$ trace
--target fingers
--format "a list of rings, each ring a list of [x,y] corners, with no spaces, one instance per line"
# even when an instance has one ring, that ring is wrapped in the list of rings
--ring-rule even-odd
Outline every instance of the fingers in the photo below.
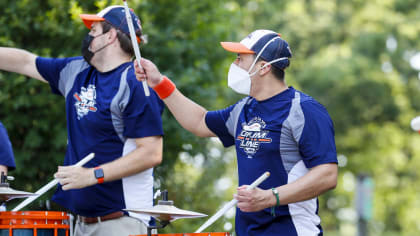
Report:
[[[65,183],[67,184],[62,184],[62,190],[67,191],[65,190],[69,190],[75,188],[71,183]]]
[[[54,175],[54,178],[59,179],[65,178],[68,174],[67,175],[69,167],[59,166],[57,171]]]
[[[148,80],[147,79],[147,74],[138,72],[136,72],[136,77],[138,81]]]
[[[140,61],[141,67],[139,66],[137,61],[134,62],[134,65],[135,75],[138,81],[142,81],[147,80],[148,85],[153,88],[154,87],[161,81],[162,76],[160,72],[154,63],[147,59],[143,58],[142,57]]]
[[[68,178],[61,178],[63,179],[59,179],[59,182],[62,187],[63,190],[66,190],[71,189],[71,180]]]
[[[83,169],[82,167],[68,166],[59,166],[57,171],[54,175],[54,176],[58,181],[62,187],[62,190],[66,190],[83,187],[84,186],[79,186],[82,181],[83,183],[83,178],[81,179],[80,180],[81,172]]]
[[[58,166],[58,171],[54,174],[54,178],[56,178],[62,187],[63,190],[67,190],[68,188],[68,186],[71,181],[71,180],[69,177],[69,167]]]
[[[250,203],[244,202],[239,202],[237,205],[238,208],[243,212],[251,212],[253,211],[249,204]]]
[[[147,79],[147,75],[144,69],[138,65],[138,61],[136,60],[135,59],[134,64],[135,74],[138,81],[148,80]],[[147,60],[142,58],[141,60]]]
[[[238,192],[240,190],[244,190],[249,186],[247,185],[243,185],[237,188]]]
[[[234,198],[238,200],[240,202],[248,202],[252,201],[253,195],[253,191],[251,190],[247,190],[246,187],[248,186],[244,185],[237,188],[238,189],[236,194],[234,194]]]
[[[144,58],[141,58],[140,63],[142,67],[146,69],[146,70],[151,69],[156,66],[149,60]]]
[[[239,201],[237,202],[247,202],[251,200],[250,197],[242,195],[236,194],[234,194],[234,198],[237,200]]]
[[[143,67],[140,67],[137,60],[135,60],[134,63],[135,72],[138,73],[145,73]]]

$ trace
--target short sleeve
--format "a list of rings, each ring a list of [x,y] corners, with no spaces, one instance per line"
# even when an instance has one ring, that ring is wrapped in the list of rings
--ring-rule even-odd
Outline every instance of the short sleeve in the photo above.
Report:
[[[70,90],[70,86],[72,86],[75,79],[78,73],[85,69],[89,66],[82,57],[62,58],[52,58],[36,57],[36,66],[38,71],[43,78],[47,80],[50,86],[53,93],[61,95],[66,97],[66,92]]]
[[[230,106],[230,107],[220,110],[212,111],[207,112],[206,116],[205,117],[205,121],[208,128],[215,134],[216,134],[221,141],[226,148],[235,144],[234,135],[232,132],[229,132],[229,126],[228,122],[230,115],[231,111],[233,110],[234,106]],[[232,130],[235,128],[231,126]]]
[[[139,138],[151,136],[159,136],[163,135],[163,132],[161,116],[163,111],[164,105],[153,90],[149,88],[150,92],[150,96],[146,97],[144,92],[143,85],[133,78],[135,73],[130,68],[129,73],[133,75],[128,77],[128,85],[130,88],[130,94],[128,103],[123,112],[124,129],[123,134],[125,137],[132,138]]]
[[[334,130],[333,123],[326,109],[316,101],[311,100],[301,103],[302,110],[304,117],[304,125],[299,142],[299,149],[306,166],[309,168],[322,164],[333,163],[338,163],[334,135]]]
[[[16,165],[15,164],[14,157],[10,140],[9,139],[7,132],[3,125],[0,122],[0,165],[2,165],[6,166],[11,170],[15,169]]]

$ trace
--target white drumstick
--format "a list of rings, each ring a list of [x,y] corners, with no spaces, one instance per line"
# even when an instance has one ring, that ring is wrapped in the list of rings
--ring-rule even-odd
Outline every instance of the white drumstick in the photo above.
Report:
[[[36,192],[35,193],[36,195],[28,198],[22,202],[11,211],[18,211],[26,206],[32,202],[40,196],[49,190],[53,187],[59,182],[58,179],[55,179],[51,181],[46,185],[44,186]],[[95,155],[94,153],[91,153],[74,165],[77,166],[82,166],[92,159],[93,159]]]
[[[237,204],[238,200],[234,199],[228,203],[223,206],[223,208],[222,208],[202,225],[195,233],[201,233],[201,232],[212,224],[229,210],[229,209]],[[256,180],[250,185],[245,189],[249,190],[253,189],[256,187],[271,175],[269,172],[266,172]]]
[[[140,62],[141,56],[137,41],[137,39],[134,28],[131,15],[129,11],[128,5],[126,0],[123,0],[125,8],[126,21],[127,21],[128,26],[131,40],[132,44],[135,54],[138,65],[141,69],[141,65]],[[142,82],[144,90],[146,96],[150,96],[150,93],[146,80],[143,80]]]

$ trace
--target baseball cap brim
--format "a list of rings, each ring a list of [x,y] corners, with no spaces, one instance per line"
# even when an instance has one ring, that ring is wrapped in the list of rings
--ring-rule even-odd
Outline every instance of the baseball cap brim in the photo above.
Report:
[[[222,47],[226,50],[231,52],[238,53],[251,54],[255,54],[255,52],[249,49],[244,45],[240,43],[236,42],[221,42]]]
[[[97,15],[89,14],[80,14],[79,16],[83,21],[85,25],[88,29],[92,29],[91,28],[92,23],[101,21],[105,21],[105,19],[104,18]]]

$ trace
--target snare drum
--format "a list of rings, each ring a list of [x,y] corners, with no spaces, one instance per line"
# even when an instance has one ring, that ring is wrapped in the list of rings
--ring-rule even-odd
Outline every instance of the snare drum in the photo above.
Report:
[[[0,212],[0,236],[65,236],[69,236],[69,214],[65,212],[41,211],[19,211],[15,212]]]
[[[205,233],[184,233],[166,234],[152,234],[152,236],[229,236],[231,235],[227,232],[217,232],[209,233],[211,232],[207,232]],[[148,236],[146,235],[129,235],[132,236]]]

